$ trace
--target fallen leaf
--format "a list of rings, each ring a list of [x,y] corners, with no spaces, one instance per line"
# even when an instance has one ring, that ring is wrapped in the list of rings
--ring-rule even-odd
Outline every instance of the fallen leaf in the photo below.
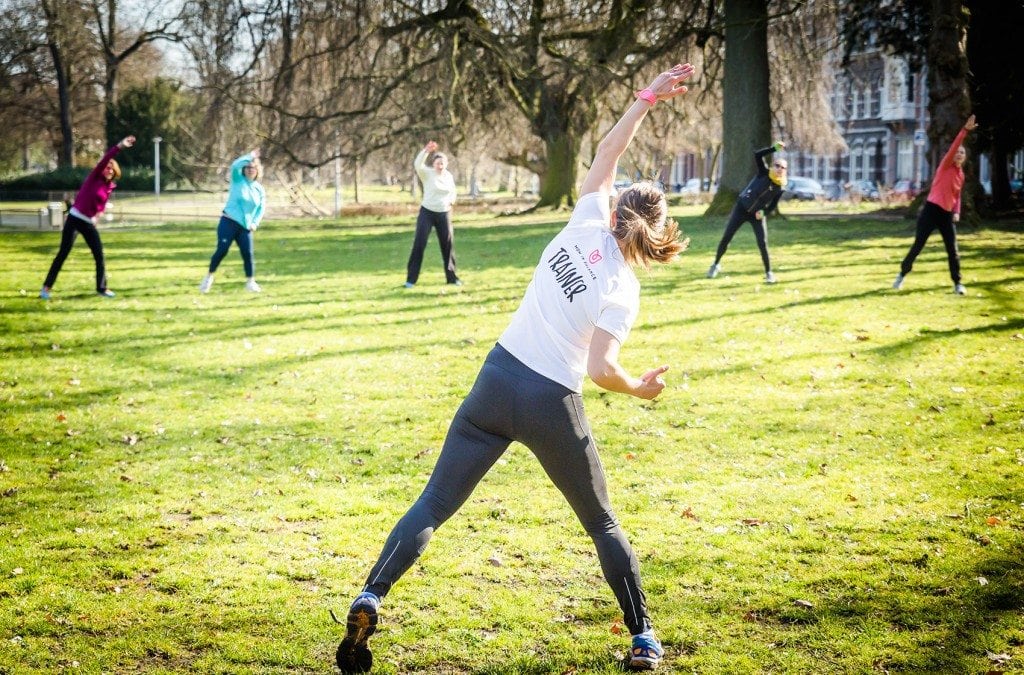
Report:
[[[698,522],[699,518],[695,514],[690,506],[688,506],[682,511],[681,516],[691,519]]]
[[[630,460],[632,460],[636,459],[636,454],[632,453],[633,452],[629,452],[625,454],[625,459]]]
[[[984,577],[980,576],[976,578],[976,581],[982,586],[988,585],[988,580]]]
[[[991,543],[991,539],[986,535],[978,535],[977,540],[982,546],[986,546]]]
[[[619,635],[622,634],[622,625],[620,621],[616,620],[611,624],[610,632],[615,635]]]
[[[982,426],[994,426],[996,423],[994,419],[994,414],[990,413],[987,421],[984,422]]]
[[[488,558],[488,562],[493,566],[498,567],[502,567],[503,563],[501,559],[495,554]]]
[[[124,482],[132,482],[133,480],[131,477],[125,474],[120,475],[120,480]]]
[[[1010,661],[1012,658],[1010,655],[1005,653],[1001,654],[996,654],[992,652],[986,651],[986,657],[991,661],[998,664],[1004,664]]]
[[[800,599],[793,600],[794,605],[804,608],[809,609],[813,609],[813,604],[808,601]]]
[[[851,502],[856,502],[858,501],[857,497],[849,493],[846,497],[846,501]]]
[[[68,380],[68,384],[71,386],[79,386],[81,383],[79,379],[73,378]]]
[[[761,618],[756,611],[749,610],[742,617],[744,621],[751,622],[760,622]]]
[[[129,446],[133,446],[137,444],[139,440],[138,436],[134,434],[130,434],[122,437],[122,441]]]
[[[951,391],[955,393],[966,393],[967,389],[961,386],[953,386],[952,388],[951,386]]]
[[[1003,520],[996,516],[989,516],[986,520],[986,525],[993,526],[1001,524]]]
[[[741,520],[741,524],[752,527],[757,527],[765,525],[765,521],[755,518],[746,518]]]
[[[61,422],[65,422],[67,419],[67,417],[65,413],[61,412],[56,417],[57,421]]]
[[[22,567],[17,567],[12,570],[12,575],[15,576],[23,574],[24,571]]]

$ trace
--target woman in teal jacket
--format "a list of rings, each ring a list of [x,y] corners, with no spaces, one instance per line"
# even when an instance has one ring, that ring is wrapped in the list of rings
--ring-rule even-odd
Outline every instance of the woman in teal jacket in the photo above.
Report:
[[[260,293],[261,289],[254,276],[253,235],[264,215],[265,201],[265,190],[258,181],[263,170],[259,158],[259,148],[234,160],[231,166],[231,183],[228,198],[217,228],[218,240],[217,247],[211,259],[208,273],[200,285],[200,291],[205,294],[212,287],[216,270],[229,249],[232,241],[237,242],[243,261],[247,290]]]

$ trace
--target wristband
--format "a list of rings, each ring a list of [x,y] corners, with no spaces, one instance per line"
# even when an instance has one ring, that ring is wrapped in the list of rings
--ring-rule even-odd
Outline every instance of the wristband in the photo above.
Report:
[[[657,96],[649,87],[635,93],[636,98],[648,102],[652,107],[656,104],[658,100]]]

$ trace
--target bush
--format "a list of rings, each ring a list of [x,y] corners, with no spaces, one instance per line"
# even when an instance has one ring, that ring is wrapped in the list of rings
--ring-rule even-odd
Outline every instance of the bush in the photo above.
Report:
[[[91,170],[91,167],[76,167],[74,168],[62,168],[42,173],[30,174],[8,181],[0,182],[0,189],[15,199],[18,193],[42,192],[77,191]],[[153,191],[154,174],[152,169],[134,168],[123,168],[123,173],[117,184],[121,190],[143,192]],[[166,178],[161,175],[161,187],[166,186]]]

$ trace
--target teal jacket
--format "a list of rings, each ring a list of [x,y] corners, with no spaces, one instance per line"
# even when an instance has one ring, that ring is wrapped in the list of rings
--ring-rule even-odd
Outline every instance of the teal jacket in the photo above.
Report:
[[[264,214],[265,198],[265,191],[261,184],[254,180],[250,181],[243,175],[243,168],[255,160],[250,152],[233,161],[231,168],[231,181],[228,198],[223,210],[225,215],[248,230],[256,230]]]

